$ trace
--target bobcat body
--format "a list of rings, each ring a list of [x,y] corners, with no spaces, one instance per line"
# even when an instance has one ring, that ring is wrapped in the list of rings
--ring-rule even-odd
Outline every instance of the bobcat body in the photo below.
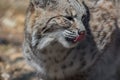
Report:
[[[27,13],[26,17],[25,32],[24,48],[23,49],[25,58],[29,64],[35,68],[40,75],[40,77],[44,80],[80,80],[85,78],[81,75],[83,75],[89,80],[108,80],[105,78],[103,79],[99,78],[100,74],[99,74],[97,66],[101,66],[99,64],[102,58],[99,58],[102,54],[104,58],[104,53],[108,54],[106,47],[111,41],[111,37],[110,37],[115,29],[113,16],[111,12],[110,17],[107,21],[106,17],[101,18],[99,19],[104,19],[106,20],[105,22],[99,21],[99,22],[104,25],[98,25],[96,21],[96,25],[92,25],[92,27],[89,26],[90,14],[88,8],[85,4],[85,3],[80,0],[30,0],[30,4]],[[92,17],[93,16],[91,20],[94,21],[95,18],[93,13]],[[95,66],[95,62],[99,59],[98,63]],[[110,23],[108,22],[113,22],[109,25],[106,25],[106,23]],[[88,72],[93,72],[94,74],[89,73],[86,71],[91,70]],[[110,13],[106,11],[105,11],[104,15],[105,14]],[[107,29],[106,26],[111,26]],[[87,72],[88,78],[87,77],[85,72]],[[97,79],[95,76],[98,74],[98,75]],[[97,11],[94,8],[93,12],[94,14],[94,10]],[[105,59],[107,60],[109,56]],[[97,14],[96,11],[95,14]],[[106,5],[109,6],[111,5]],[[95,6],[98,7],[100,6]],[[93,66],[92,68],[90,67]]]

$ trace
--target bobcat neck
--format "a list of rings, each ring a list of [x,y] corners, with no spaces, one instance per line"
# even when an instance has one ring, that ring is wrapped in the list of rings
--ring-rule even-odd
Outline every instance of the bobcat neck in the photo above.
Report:
[[[39,66],[45,73],[46,74],[52,79],[52,78],[56,78],[60,79],[65,77],[74,75],[76,73],[77,69],[81,68],[80,67],[80,64],[78,63],[82,62],[80,60],[80,56],[79,54],[75,54],[74,50],[75,50],[74,48],[70,49],[72,48],[69,49],[64,47],[59,43],[54,41],[49,44],[51,45],[46,46],[44,49],[40,50],[37,51],[40,53],[36,54],[41,56],[40,60],[41,58],[41,64]]]

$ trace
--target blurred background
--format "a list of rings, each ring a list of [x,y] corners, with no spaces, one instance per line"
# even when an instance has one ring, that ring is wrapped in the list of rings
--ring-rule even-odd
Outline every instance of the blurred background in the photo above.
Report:
[[[24,22],[26,10],[29,2],[29,0],[0,0],[0,80],[36,80],[35,76],[35,72],[34,71],[31,67],[27,65],[22,55],[22,44],[23,40]],[[114,2],[120,0],[111,0]],[[119,3],[115,3],[115,5],[120,5]],[[117,8],[119,12],[120,11],[119,8]],[[120,23],[120,18],[119,20],[119,25]],[[90,0],[93,1],[95,0]]]
[[[22,56],[22,45],[23,39],[24,23],[25,16],[27,5],[28,7],[29,0],[0,0],[0,80],[35,80],[34,71],[27,65]]]

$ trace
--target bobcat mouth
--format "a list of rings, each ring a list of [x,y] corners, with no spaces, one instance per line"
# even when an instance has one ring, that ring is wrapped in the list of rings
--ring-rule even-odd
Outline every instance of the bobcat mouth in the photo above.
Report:
[[[74,43],[81,41],[85,38],[85,31],[83,31],[79,32],[79,35],[74,38],[70,38],[66,37],[66,40]]]
[[[85,31],[81,31],[77,37],[72,41],[75,42],[75,43],[80,41],[84,39],[85,37]]]

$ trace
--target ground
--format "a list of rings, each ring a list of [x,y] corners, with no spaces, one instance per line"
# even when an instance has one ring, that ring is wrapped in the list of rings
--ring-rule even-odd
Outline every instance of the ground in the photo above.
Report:
[[[24,59],[22,53],[22,44],[23,40],[24,22],[26,9],[28,4],[28,0],[10,0],[1,0],[0,3],[0,80],[36,80],[35,75],[35,73],[33,69],[28,65],[27,64]]]

